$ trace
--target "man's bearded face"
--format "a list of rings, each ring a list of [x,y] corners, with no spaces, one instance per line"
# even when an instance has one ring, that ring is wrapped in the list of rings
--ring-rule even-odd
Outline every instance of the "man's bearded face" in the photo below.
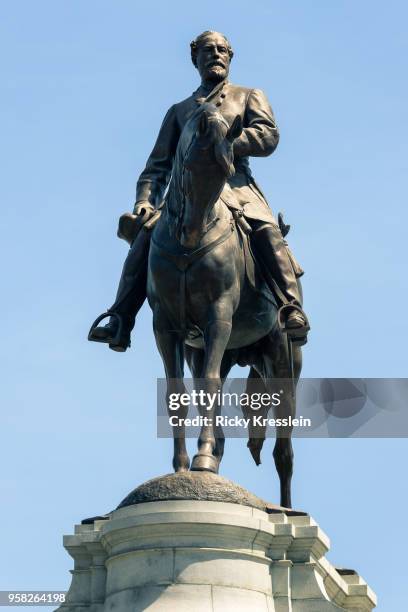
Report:
[[[227,42],[222,36],[215,34],[210,35],[200,42],[198,47],[196,56],[197,68],[202,79],[212,81],[219,82],[227,77],[229,71],[230,59]]]

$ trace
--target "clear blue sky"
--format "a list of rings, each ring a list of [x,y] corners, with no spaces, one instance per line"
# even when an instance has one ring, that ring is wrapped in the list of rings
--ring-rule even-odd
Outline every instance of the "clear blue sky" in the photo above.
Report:
[[[111,302],[127,246],[115,237],[118,215],[132,207],[136,183],[167,107],[194,91],[198,78],[189,58],[189,40],[206,28],[226,32],[236,50],[231,73],[232,82],[263,89],[273,105],[281,131],[281,143],[272,157],[253,161],[253,171],[275,211],[284,210],[292,228],[289,242],[307,272],[304,278],[305,303],[313,328],[304,355],[304,376],[406,377],[406,316],[407,78],[407,5],[401,0],[278,2],[273,0],[188,2],[17,1],[0,3],[0,59],[2,263],[1,371],[3,404],[1,433],[2,561],[0,589],[66,589],[72,562],[62,547],[62,538],[81,518],[112,509],[135,485],[170,470],[171,441],[155,439],[155,380],[163,371],[152,337],[150,311],[146,305],[139,317],[131,350],[121,356],[85,339],[91,321]],[[394,612],[406,601],[406,536],[403,524],[408,501],[405,472],[407,440],[340,440],[295,440],[294,504],[312,514],[332,539],[330,558],[336,565],[356,568],[379,595],[379,611]],[[262,466],[256,469],[242,439],[228,442],[221,473],[274,502],[278,501],[278,483],[271,458],[272,442],[265,444]]]

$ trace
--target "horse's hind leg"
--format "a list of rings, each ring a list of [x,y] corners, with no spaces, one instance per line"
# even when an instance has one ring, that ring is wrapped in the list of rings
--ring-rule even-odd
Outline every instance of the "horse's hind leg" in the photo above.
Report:
[[[177,333],[166,330],[160,320],[160,316],[155,312],[154,323],[154,331],[157,345],[163,361],[167,382],[167,400],[169,416],[176,417],[182,420],[181,424],[172,428],[174,443],[173,467],[175,472],[188,471],[190,463],[185,442],[185,430],[184,421],[188,412],[188,407],[183,405],[179,402],[177,409],[169,410],[169,401],[172,394],[177,397],[186,392],[183,380],[184,372],[184,360],[183,341]]]
[[[278,361],[276,375],[276,377],[284,379],[281,387],[284,391],[280,404],[275,407],[275,414],[277,418],[284,419],[290,417],[294,418],[296,414],[296,386],[301,373],[302,356],[300,347],[293,345],[293,370],[290,364],[287,339],[283,337],[284,353],[286,357]],[[288,425],[287,427],[279,427],[278,430],[273,454],[276,468],[280,478],[281,498],[281,505],[288,508],[292,508],[291,491],[291,483],[293,471],[293,463],[294,455],[292,443],[292,435],[293,427]],[[290,378],[293,372],[294,378]]]
[[[280,505],[287,508],[292,508],[291,491],[291,483],[293,472],[293,460],[294,456],[291,437],[293,426],[288,424],[288,425],[276,427],[276,439],[273,454],[275,465],[280,481]],[[294,417],[295,413],[295,401],[292,392],[292,382],[286,379],[279,382],[281,394],[280,397],[280,403],[274,407],[274,415],[276,419],[286,419],[290,416]],[[269,392],[272,394],[276,392],[276,385],[273,385]]]
[[[293,356],[294,364],[294,380],[291,379],[291,367],[289,357],[287,339],[277,332],[270,341],[264,355],[266,375],[265,382],[270,394],[277,392],[276,379],[279,379],[280,400],[279,404],[274,406],[274,415],[276,419],[285,419],[294,418],[296,411],[296,402],[294,389],[300,374],[301,364],[301,351],[299,347],[294,347]],[[293,460],[294,456],[291,438],[293,429],[290,423],[276,428],[276,440],[273,455],[280,482],[280,503],[283,507],[292,508],[291,494],[291,483],[293,471]]]

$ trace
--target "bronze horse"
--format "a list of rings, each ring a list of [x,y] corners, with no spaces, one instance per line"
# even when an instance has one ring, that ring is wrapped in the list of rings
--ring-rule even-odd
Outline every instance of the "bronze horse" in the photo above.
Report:
[[[271,379],[282,379],[284,399],[274,409],[277,419],[295,415],[295,396],[292,385],[296,385],[301,369],[301,351],[299,346],[290,347],[290,342],[282,332],[278,323],[278,308],[273,296],[260,276],[245,244],[247,239],[221,197],[227,180],[234,173],[233,158],[233,142],[243,130],[239,115],[230,127],[215,106],[207,103],[198,108],[184,127],[177,147],[172,176],[162,214],[153,231],[149,255],[147,288],[148,300],[153,312],[153,324],[156,341],[163,361],[167,382],[167,395],[186,392],[183,382],[185,360],[199,386],[207,393],[218,393],[231,368],[236,364],[251,366],[246,390],[250,393],[255,388],[271,393]],[[224,450],[224,435],[220,427],[205,424],[200,431],[197,454],[193,458],[191,469],[217,472]],[[294,468],[290,426],[278,429],[273,455],[280,480],[282,506],[291,508],[291,479]],[[174,431],[174,448],[173,465],[175,471],[189,470],[190,463],[186,448],[184,426],[180,425]],[[256,433],[250,429],[248,445],[256,464],[260,464],[260,454],[266,431]],[[213,419],[220,407],[215,405],[210,411],[207,406],[200,406],[200,413]],[[188,408],[180,407],[176,414],[182,419],[186,417]],[[253,280],[248,272],[252,264]]]

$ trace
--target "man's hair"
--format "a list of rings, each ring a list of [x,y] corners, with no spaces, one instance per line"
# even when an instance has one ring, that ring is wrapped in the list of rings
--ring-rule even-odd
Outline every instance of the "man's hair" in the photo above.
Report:
[[[230,43],[224,34],[214,31],[205,31],[199,35],[190,43],[191,53],[191,58],[193,63],[196,68],[197,66],[197,53],[199,47],[209,35],[217,34],[222,37],[225,41],[228,51],[230,59],[231,60],[234,54]]]

